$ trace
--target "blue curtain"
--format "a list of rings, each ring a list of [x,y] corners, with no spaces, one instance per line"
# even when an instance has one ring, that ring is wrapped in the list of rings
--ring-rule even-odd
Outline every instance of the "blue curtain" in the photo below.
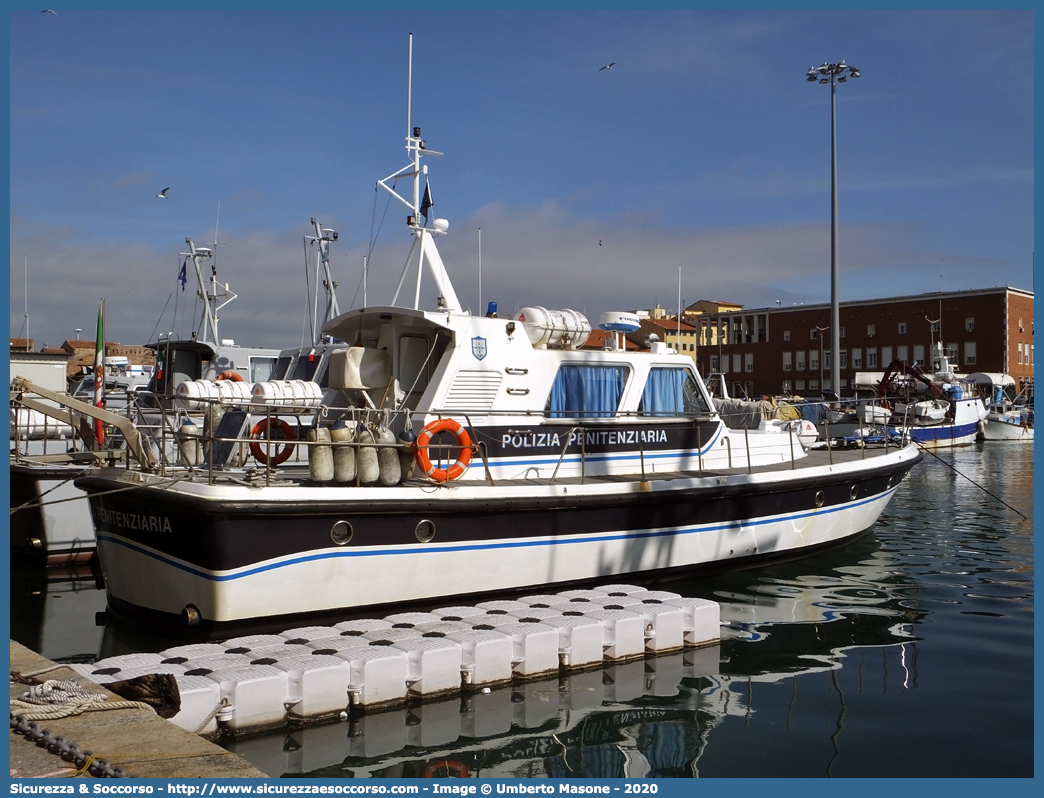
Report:
[[[616,413],[626,381],[627,368],[623,366],[601,366],[561,365],[552,388],[548,406],[549,416],[553,418],[588,418],[611,417]]]
[[[650,372],[643,393],[640,410],[643,415],[679,415],[685,412],[684,391],[684,386],[688,376],[687,370],[680,368],[652,368]]]

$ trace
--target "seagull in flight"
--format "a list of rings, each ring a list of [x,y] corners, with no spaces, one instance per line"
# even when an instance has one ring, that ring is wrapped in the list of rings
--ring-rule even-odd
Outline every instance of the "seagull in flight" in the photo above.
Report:
[[[616,62],[612,62],[601,68],[597,71],[610,70],[614,67]]]
[[[169,190],[169,187],[165,188],[155,196],[158,198],[165,199],[168,197],[166,195]]]

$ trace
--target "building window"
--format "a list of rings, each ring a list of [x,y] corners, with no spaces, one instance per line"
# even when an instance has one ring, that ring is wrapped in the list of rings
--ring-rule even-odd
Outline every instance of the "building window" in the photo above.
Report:
[[[785,395],[789,395],[792,391],[792,385],[790,380],[782,380],[782,390]]]
[[[732,398],[747,398],[746,392],[745,394],[742,382],[737,381],[732,384]]]
[[[806,388],[806,380],[797,380],[795,384],[795,390],[799,391],[804,391]]]
[[[869,369],[876,369],[878,365],[877,356],[877,348],[868,348],[866,354],[866,367]]]
[[[903,335],[907,334],[907,322],[898,322],[898,334]]]
[[[819,380],[809,380],[808,387],[810,391],[815,391],[819,390]]]
[[[817,370],[819,367],[819,352],[812,349],[809,353],[809,366],[810,370]]]
[[[876,324],[868,324],[867,329],[867,338],[873,338],[876,333]]]
[[[897,347],[897,352],[896,359],[902,362],[907,363],[909,362],[909,349],[907,345],[901,345]]]
[[[783,341],[790,341],[790,330],[784,330],[783,333]]]
[[[732,370],[734,373],[738,373],[742,371],[742,354],[737,353],[733,355]]]
[[[810,340],[818,340],[819,336],[819,330],[816,328],[812,328],[810,331]]]
[[[855,369],[862,369],[862,352],[861,348],[853,348],[852,353],[852,367]],[[842,367],[844,367],[844,357],[842,357]]]
[[[719,360],[717,355],[712,355],[710,358],[710,372],[719,372]]]
[[[745,396],[748,398],[754,396],[753,385],[753,381],[747,381],[744,383],[745,389]]]
[[[1019,333],[1024,332],[1024,328],[1023,319],[1024,318],[1020,317],[1018,319],[1018,323]]]
[[[883,346],[881,349],[881,362],[886,365],[891,363],[893,359],[893,351],[891,346]]]
[[[955,344],[945,345],[944,353],[952,361],[956,362],[958,358],[958,346]]]
[[[913,346],[913,359],[919,364],[923,365],[925,361],[925,346],[922,344]]]
[[[965,332],[974,332],[975,326],[975,321],[974,317],[967,317],[965,320]]]
[[[965,342],[964,347],[965,354],[964,361],[966,365],[974,365],[976,362],[977,353],[976,348],[976,342]]]
[[[848,369],[848,362],[847,350],[840,350],[839,355],[839,369]]]
[[[845,326],[840,326],[839,331],[839,337],[841,338],[845,338],[846,336],[846,330]]]
[[[823,359],[824,363],[824,368],[830,369],[832,361],[832,353],[829,351],[825,351]]]
[[[804,350],[796,352],[795,365],[796,370],[804,371],[806,367],[806,352]]]
[[[754,357],[753,353],[747,353],[745,356],[745,370],[748,372],[754,372]]]
[[[1018,365],[1023,365],[1023,347],[1022,343],[1018,343]]]
[[[782,353],[782,366],[784,371],[790,371],[792,367],[792,353],[788,351]]]
[[[931,330],[933,333],[937,333],[941,331],[941,319],[939,320],[930,321],[931,326]]]

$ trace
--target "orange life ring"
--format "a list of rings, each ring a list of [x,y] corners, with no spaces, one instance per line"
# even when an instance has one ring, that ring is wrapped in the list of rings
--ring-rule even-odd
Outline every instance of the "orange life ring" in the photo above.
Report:
[[[462,763],[451,760],[438,760],[430,763],[424,768],[423,777],[428,778],[435,778],[440,771],[444,771],[444,777],[465,778],[470,777],[470,772],[467,766]]]
[[[250,435],[251,439],[266,439],[272,441],[282,440],[287,441],[295,441],[295,435],[293,429],[286,421],[276,418],[264,418],[252,428]],[[293,443],[286,443],[271,459],[267,456],[260,440],[255,440],[250,443],[250,449],[253,456],[259,463],[264,464],[279,465],[287,460],[291,455],[296,447]],[[272,436],[272,427],[281,437]]]
[[[217,375],[216,380],[229,380],[235,382],[243,382],[244,380],[242,376],[233,370],[227,370]]]
[[[469,466],[472,454],[470,437],[464,428],[455,420],[447,418],[427,424],[416,439],[416,461],[421,470],[432,480],[436,482],[443,482],[457,479],[465,473]],[[451,432],[456,438],[456,444],[460,451],[456,462],[447,469],[435,468],[431,463],[428,453],[428,448],[432,437],[441,432]]]

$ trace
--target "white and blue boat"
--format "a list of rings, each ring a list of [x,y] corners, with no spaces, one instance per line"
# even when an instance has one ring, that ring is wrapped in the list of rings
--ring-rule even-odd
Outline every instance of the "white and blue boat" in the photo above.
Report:
[[[443,218],[428,219],[425,157],[438,155],[408,122],[406,141],[409,163],[378,184],[407,207],[412,253],[389,305],[342,312],[322,327],[331,341],[352,342],[332,349],[320,409],[264,399],[225,408],[220,425],[207,438],[183,437],[188,456],[97,468],[75,482],[89,494],[110,610],[125,617],[217,628],[340,615],[456,596],[481,596],[635,575],[654,576],[682,570],[741,567],[764,558],[788,558],[851,538],[875,524],[907,473],[922,456],[914,443],[889,441],[855,452],[808,452],[792,424],[766,421],[753,429],[729,430],[717,412],[693,360],[658,341],[646,352],[627,351],[609,334],[604,349],[583,349],[593,325],[579,311],[531,306],[511,315],[472,313],[461,304],[435,242],[450,228]],[[290,430],[292,440],[251,441],[250,432],[299,410],[308,427]],[[421,279],[426,271],[435,287],[430,308],[421,308]],[[249,443],[256,460],[240,466],[230,452]],[[619,332],[627,314],[608,313],[603,329]],[[189,411],[175,403],[160,429],[177,429],[177,414]],[[416,280],[402,304],[398,299],[413,266]],[[406,197],[396,192],[396,181],[412,184]]]

